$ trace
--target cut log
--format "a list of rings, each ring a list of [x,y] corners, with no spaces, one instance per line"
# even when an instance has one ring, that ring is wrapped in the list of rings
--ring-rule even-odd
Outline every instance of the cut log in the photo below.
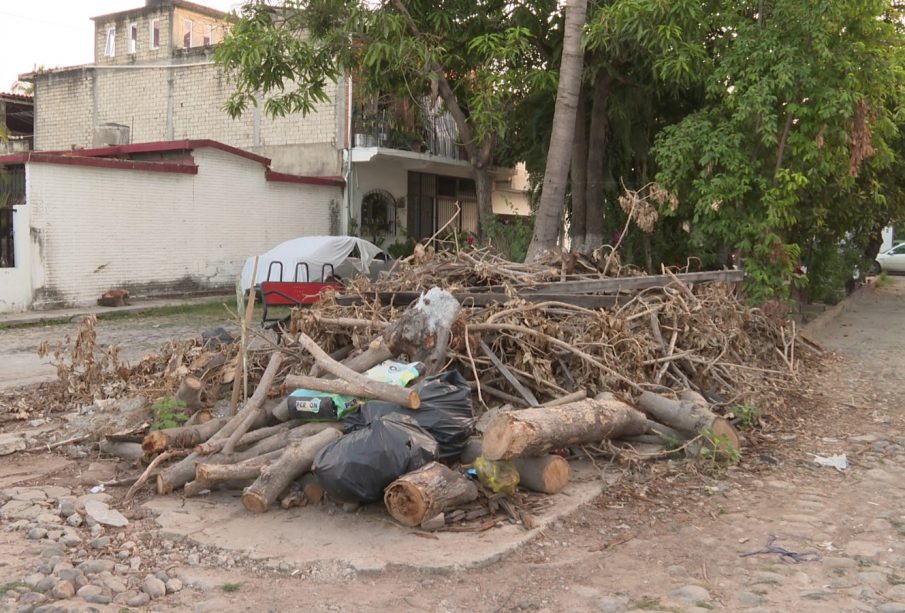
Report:
[[[548,494],[556,494],[563,490],[568,484],[570,480],[570,466],[567,460],[561,456],[552,454],[539,457],[530,457],[516,458],[512,460],[520,476],[519,485],[533,491]]]
[[[195,376],[189,375],[182,380],[174,398],[183,402],[189,411],[194,412],[201,408],[201,395],[203,388],[203,382]]]
[[[283,452],[282,448],[235,464],[224,464],[200,463],[196,465],[196,479],[210,482],[227,481],[233,479],[243,479],[252,480],[258,477],[263,466],[279,459]]]
[[[662,441],[667,441],[680,442],[688,438],[686,435],[674,429],[652,420],[648,419],[647,424],[647,432],[651,433],[661,438]]]
[[[228,422],[228,418],[222,418],[191,426],[185,426],[154,431],[145,436],[142,442],[142,448],[147,455],[156,454],[168,449],[184,449],[193,447],[208,440]]]
[[[540,457],[528,457],[514,458],[512,461],[520,476],[519,486],[533,491],[550,494],[559,493],[570,481],[570,467],[568,461],[561,456],[548,454]],[[482,453],[482,440],[477,438],[470,438],[460,457],[460,463],[465,464],[472,464]]]
[[[283,356],[279,351],[272,353],[268,364],[254,393],[245,405],[240,416],[240,420],[229,435],[223,448],[224,453],[229,454],[233,452],[238,441],[251,427],[254,422],[264,414],[264,402],[270,387],[282,362]]]
[[[484,456],[489,460],[499,460],[543,455],[554,449],[576,445],[599,443],[603,440],[643,434],[648,426],[644,415],[630,406],[618,400],[601,400],[587,399],[556,407],[541,407],[497,414],[486,426],[483,439]]]
[[[725,419],[714,414],[698,402],[693,401],[678,401],[646,391],[639,396],[638,406],[653,419],[678,431],[688,438],[692,438],[699,435],[703,431],[708,430],[713,433],[715,439],[728,445],[736,450],[740,450],[740,442],[738,434],[732,425]]]
[[[293,480],[310,470],[317,452],[331,442],[341,437],[340,432],[332,428],[328,428],[319,433],[287,447],[280,459],[264,468],[255,482],[244,490],[242,497],[243,505],[250,511],[257,513],[266,512]]]
[[[319,504],[324,500],[325,494],[324,490],[313,473],[306,473],[299,481],[300,485],[305,496],[308,501],[313,504]]]
[[[413,527],[445,511],[475,500],[478,495],[478,489],[474,482],[463,475],[435,461],[417,470],[402,476],[390,484],[385,491],[384,502],[389,513],[398,521],[404,525]]]
[[[449,292],[434,287],[420,296],[416,304],[407,309],[402,315],[387,328],[383,337],[394,355],[406,353],[412,361],[419,361],[425,364],[427,375],[435,374],[441,371],[445,365],[450,335],[450,329],[458,314],[461,306],[458,300]]]
[[[419,408],[421,402],[416,391],[373,380],[352,370],[340,363],[333,360],[307,335],[301,333],[298,338],[299,344],[308,351],[322,368],[339,378],[335,380],[311,378],[306,376],[286,377],[286,385],[326,392],[337,393],[366,398],[373,398],[395,403],[413,409]],[[341,389],[344,391],[333,391],[323,388],[327,386],[335,390]]]

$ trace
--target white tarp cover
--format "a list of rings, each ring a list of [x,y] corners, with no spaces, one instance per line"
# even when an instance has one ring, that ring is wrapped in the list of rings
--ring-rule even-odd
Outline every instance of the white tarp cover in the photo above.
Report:
[[[320,282],[324,265],[328,264],[336,268],[345,261],[357,246],[360,257],[349,260],[357,271],[366,274],[370,273],[370,265],[382,250],[370,242],[357,237],[343,236],[310,236],[288,240],[278,245],[259,257],[256,279],[256,284],[266,281],[270,265],[274,261],[282,262],[282,281],[293,281],[297,262],[307,263],[310,279],[304,279],[304,267],[299,272],[299,281]],[[255,257],[247,258],[242,271],[242,287],[245,291],[251,287]],[[279,281],[279,267],[275,265],[271,281]],[[327,273],[331,273],[328,266]]]

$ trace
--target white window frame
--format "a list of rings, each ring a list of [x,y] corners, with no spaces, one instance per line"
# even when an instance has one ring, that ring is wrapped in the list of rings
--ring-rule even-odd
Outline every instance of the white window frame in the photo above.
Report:
[[[192,20],[188,19],[183,19],[183,26],[182,30],[183,32],[182,41],[183,39],[182,47],[187,49],[193,46],[193,24]],[[185,36],[187,26],[188,28],[188,45],[185,44]]]
[[[160,45],[160,19],[151,19],[149,26],[149,49],[159,49]],[[155,42],[155,28],[157,32],[157,39]]]
[[[127,46],[127,54],[135,54],[137,50],[138,28],[138,24],[134,22],[129,24]]]
[[[116,30],[115,26],[109,26],[106,28],[105,45],[105,49],[104,53],[105,57],[115,57],[115,40]]]

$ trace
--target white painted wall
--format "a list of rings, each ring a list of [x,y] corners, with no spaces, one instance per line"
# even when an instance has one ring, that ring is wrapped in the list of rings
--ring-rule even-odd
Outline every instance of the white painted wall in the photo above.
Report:
[[[340,203],[342,188],[266,181],[262,164],[213,149],[200,149],[193,152],[200,173],[190,175],[37,163],[28,165],[28,205],[31,209],[31,232],[21,233],[27,238],[31,234],[38,252],[32,260],[34,308],[44,308],[66,304],[91,304],[108,289],[126,287],[136,296],[232,286],[246,258],[263,252],[285,240],[299,236],[330,233],[330,200]],[[0,310],[13,310],[0,304]]]

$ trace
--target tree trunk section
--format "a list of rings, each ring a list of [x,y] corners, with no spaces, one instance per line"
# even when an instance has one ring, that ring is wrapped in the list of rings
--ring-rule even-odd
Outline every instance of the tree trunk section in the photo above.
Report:
[[[445,511],[475,500],[478,495],[477,485],[466,477],[435,461],[417,470],[402,476],[388,486],[385,491],[384,501],[387,509],[394,518],[404,525],[412,527]]]
[[[438,374],[445,366],[451,328],[461,309],[459,301],[447,291],[434,287],[424,293],[414,305],[409,308],[385,330],[383,337],[386,344],[394,355],[405,353],[413,360],[424,363],[427,375]]]
[[[475,184],[479,223],[479,236],[485,236],[486,230],[493,217],[492,198],[492,181],[489,170],[486,164],[478,166],[472,160],[472,168]]]
[[[601,66],[596,74],[588,140],[586,206],[586,246],[593,248],[604,243],[604,173],[608,151],[609,116],[608,118],[609,79],[605,67]]]
[[[570,174],[571,196],[571,204],[570,231],[572,239],[571,250],[579,249],[584,246],[586,240],[587,226],[587,196],[586,192],[587,180],[587,165],[588,147],[586,117],[586,92],[583,85],[580,90],[576,115]]]
[[[341,363],[348,368],[356,372],[361,373],[381,363],[386,360],[391,359],[394,355],[381,336],[371,342],[366,350],[360,354],[344,360]]]
[[[292,420],[277,425],[258,429],[247,433],[240,438],[237,443],[236,447],[243,447],[260,441],[293,428],[300,426],[304,423],[302,420]],[[226,444],[225,440],[221,439],[216,441],[209,441],[195,446],[195,451],[201,454],[208,455],[221,451]]]
[[[588,399],[556,407],[542,407],[498,414],[486,427],[483,439],[484,456],[489,460],[499,460],[543,455],[554,449],[576,445],[599,443],[603,440],[643,434],[647,427],[647,418],[640,412],[619,400],[596,400]]]
[[[710,430],[715,436],[727,441],[729,445],[736,450],[740,449],[740,442],[737,432],[727,420],[714,414],[707,408],[706,401],[701,397],[703,404],[699,401],[695,401],[691,395],[685,395],[693,400],[677,401],[646,391],[641,394],[638,400],[638,406],[655,420],[680,432],[690,438],[697,436],[704,430]]]
[[[565,191],[571,158],[572,141],[574,137],[576,113],[581,85],[581,79],[584,56],[581,47],[582,30],[586,20],[587,0],[567,0],[566,5],[564,33],[564,42],[550,144],[547,156],[542,194],[537,213],[533,237],[528,249],[526,261],[538,260],[546,253],[555,248],[562,224]]]
[[[142,444],[143,451],[149,455],[159,453],[168,449],[184,449],[193,447],[208,440],[228,422],[228,418],[222,418],[191,426],[186,426],[153,431],[144,437]]]
[[[197,411],[202,406],[200,398],[203,388],[203,384],[201,380],[194,376],[188,375],[182,381],[175,395],[176,399],[182,401],[191,412]]]
[[[243,505],[250,511],[257,513],[266,512],[293,480],[310,470],[317,452],[321,449],[341,436],[337,429],[327,429],[296,444],[287,447],[280,459],[274,463],[265,467],[255,482],[244,490],[242,497]]]

